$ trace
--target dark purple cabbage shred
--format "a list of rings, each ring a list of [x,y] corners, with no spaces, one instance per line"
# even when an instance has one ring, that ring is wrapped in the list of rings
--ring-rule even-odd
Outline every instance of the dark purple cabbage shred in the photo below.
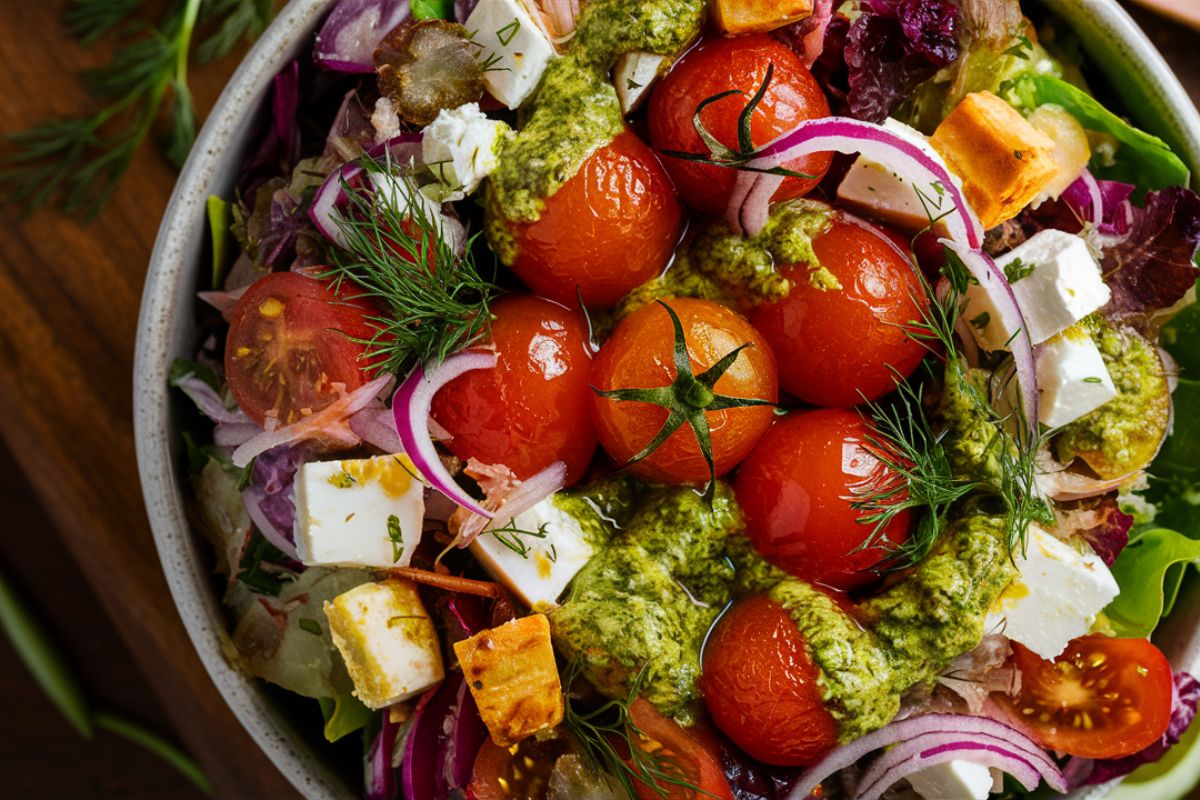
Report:
[[[1101,265],[1113,295],[1105,311],[1110,314],[1135,314],[1168,307],[1178,302],[1195,283],[1198,275],[1195,258],[1200,241],[1200,197],[1189,188],[1171,187],[1148,194],[1141,209],[1135,208],[1132,231],[1124,243],[1105,250]]]
[[[1129,541],[1129,533],[1134,521],[1133,517],[1121,511],[1118,505],[1116,491],[1102,496],[1073,501],[1060,502],[1059,506],[1064,510],[1084,510],[1097,512],[1100,516],[1100,521],[1093,527],[1079,531],[1079,535],[1090,544],[1098,556],[1110,567]]]

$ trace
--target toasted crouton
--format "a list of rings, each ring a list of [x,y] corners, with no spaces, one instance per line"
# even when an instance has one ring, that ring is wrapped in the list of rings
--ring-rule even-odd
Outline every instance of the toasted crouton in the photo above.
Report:
[[[713,16],[720,30],[727,35],[735,35],[756,32],[770,31],[809,16],[812,12],[813,0],[712,0],[710,5]]]
[[[561,684],[551,641],[548,619],[542,614],[534,614],[482,632],[468,639],[455,643],[454,648],[481,716],[495,744],[507,747],[537,732],[552,728],[561,722],[564,712]]]
[[[1026,205],[1043,192],[1059,173],[1054,157],[1055,142],[1034,127],[1005,101],[989,91],[968,94],[934,132],[930,142],[963,181],[966,198],[987,230],[1017,215]]]

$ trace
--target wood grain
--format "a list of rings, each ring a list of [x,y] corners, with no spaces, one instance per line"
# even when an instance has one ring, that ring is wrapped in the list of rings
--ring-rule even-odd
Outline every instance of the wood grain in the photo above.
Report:
[[[7,227],[0,241],[0,374],[0,430],[113,621],[186,744],[206,769],[222,797],[291,798],[296,794],[252,742],[224,704],[196,656],[170,599],[146,521],[136,471],[131,418],[133,349],[140,294],[155,233],[176,176],[152,146],[143,147],[109,207],[89,226],[47,211]],[[72,115],[89,106],[74,74],[78,69],[103,63],[107,53],[86,51],[71,44],[57,22],[62,3],[3,2],[0,11],[0,132],[16,131],[48,115]],[[223,64],[196,70],[193,83],[201,110],[209,108],[237,60],[235,56]]]

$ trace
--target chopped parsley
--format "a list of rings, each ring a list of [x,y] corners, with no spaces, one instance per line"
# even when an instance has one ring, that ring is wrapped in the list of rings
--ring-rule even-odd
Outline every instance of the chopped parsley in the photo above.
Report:
[[[392,544],[393,550],[393,563],[398,563],[403,554],[404,544],[400,521],[397,515],[393,514],[388,516],[387,523],[388,538]]]
[[[1036,265],[1025,262],[1019,257],[1015,258],[1004,266],[1004,273],[1010,285],[1030,275],[1035,270]]]
[[[981,330],[989,324],[990,320],[990,313],[985,311],[969,320],[970,324],[977,329]]]

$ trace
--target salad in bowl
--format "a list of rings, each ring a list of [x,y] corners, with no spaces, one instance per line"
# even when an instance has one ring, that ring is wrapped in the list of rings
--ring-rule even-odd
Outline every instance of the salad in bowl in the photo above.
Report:
[[[1194,516],[1195,290],[1200,204],[1184,162],[1162,140],[1133,126],[1092,94],[1070,26],[1011,0],[480,0],[470,3],[339,0],[301,55],[273,80],[268,129],[242,165],[235,193],[208,200],[214,267],[200,294],[201,345],[170,377],[199,413],[184,441],[198,527],[211,541],[225,589],[226,656],[238,669],[295,694],[331,744],[361,741],[366,798],[968,798],[1044,796],[1107,783],[1163,756],[1193,720],[1200,688],[1149,640],[1200,550]]]

